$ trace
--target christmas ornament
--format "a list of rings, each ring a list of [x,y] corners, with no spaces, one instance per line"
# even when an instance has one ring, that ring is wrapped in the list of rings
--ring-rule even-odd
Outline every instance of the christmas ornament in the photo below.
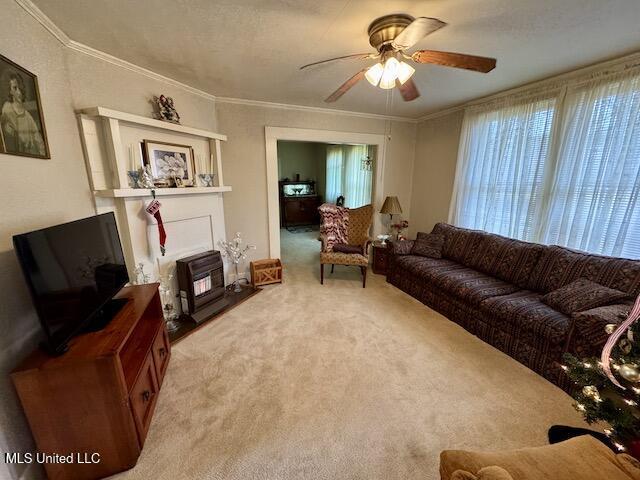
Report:
[[[623,364],[617,371],[621,377],[630,382],[635,383],[640,382],[640,370],[636,364]]]
[[[611,353],[618,340],[622,337],[632,324],[636,322],[640,317],[640,297],[639,295],[627,319],[612,333],[604,347],[601,357],[602,367],[605,374],[614,385],[624,390],[627,389],[621,385],[614,376],[611,370]]]
[[[597,387],[593,386],[585,386],[582,390],[583,394],[597,402],[601,402],[601,398],[598,390]]]
[[[619,347],[624,354],[628,354],[630,353],[632,348],[632,344],[630,340],[628,338],[624,338],[620,340]]]

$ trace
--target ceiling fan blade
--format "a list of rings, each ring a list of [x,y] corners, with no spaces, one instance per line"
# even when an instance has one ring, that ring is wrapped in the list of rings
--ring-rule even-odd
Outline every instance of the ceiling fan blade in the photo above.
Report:
[[[313,66],[334,61],[348,59],[368,59],[375,58],[379,57],[379,54],[373,53],[361,53],[359,54],[354,54],[337,57],[316,62],[305,65],[299,68],[301,70]]]
[[[449,52],[444,52],[429,50],[420,50],[412,53],[412,59],[418,63],[427,63],[440,65],[477,71],[483,73],[487,73],[494,69],[496,65],[496,59],[492,58],[469,55]]]
[[[368,69],[366,68],[360,71],[353,76],[345,82],[335,91],[328,97],[323,101],[330,103],[337,101],[340,97],[365,77],[365,73]]]
[[[420,94],[415,84],[411,78],[403,84],[396,80],[396,84],[402,96],[404,101],[410,101],[414,100],[420,96]]]
[[[418,17],[403,30],[397,36],[392,42],[392,47],[396,50],[405,50],[410,48],[420,40],[426,36],[447,25],[448,24],[436,18],[424,17]]]

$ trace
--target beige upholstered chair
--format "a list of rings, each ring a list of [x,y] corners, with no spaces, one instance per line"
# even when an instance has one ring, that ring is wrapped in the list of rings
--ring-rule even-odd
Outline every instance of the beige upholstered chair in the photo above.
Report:
[[[440,458],[440,468],[441,480],[615,480],[640,480],[640,462],[627,454],[616,454],[598,440],[588,435],[583,435],[556,444],[498,452],[476,452],[452,450],[442,452]]]
[[[369,233],[372,224],[373,210],[372,204],[354,209],[349,209],[328,205],[324,205],[319,208],[321,216],[320,241],[322,245],[320,256],[321,285],[324,281],[324,264],[332,265],[331,272],[333,273],[335,265],[358,266],[361,271],[363,279],[363,288],[365,288],[368,263],[368,251],[371,241]]]

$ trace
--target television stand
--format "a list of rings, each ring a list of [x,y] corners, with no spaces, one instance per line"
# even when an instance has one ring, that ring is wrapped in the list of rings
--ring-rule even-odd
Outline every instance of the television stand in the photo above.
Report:
[[[105,328],[113,319],[120,310],[126,305],[129,300],[126,298],[113,298],[107,302],[93,315],[88,323],[81,331],[83,333],[96,332]]]
[[[39,349],[33,352],[11,375],[36,443],[38,452],[66,454],[73,453],[76,458],[100,459],[99,463],[48,463],[44,465],[49,478],[83,480],[91,480],[110,476],[134,466],[142,450],[171,354],[157,284],[124,287],[116,296],[122,307],[101,330],[87,332],[70,339],[67,353],[54,357]]]

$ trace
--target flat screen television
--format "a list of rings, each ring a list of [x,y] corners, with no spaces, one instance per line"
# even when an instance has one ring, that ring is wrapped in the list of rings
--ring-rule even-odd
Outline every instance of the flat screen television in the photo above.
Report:
[[[47,338],[47,349],[54,354],[60,354],[66,351],[70,339],[81,332],[99,330],[105,326],[126,301],[112,299],[115,295],[129,280],[114,215],[111,212],[19,235],[13,237],[14,247],[33,299],[41,323]]]

